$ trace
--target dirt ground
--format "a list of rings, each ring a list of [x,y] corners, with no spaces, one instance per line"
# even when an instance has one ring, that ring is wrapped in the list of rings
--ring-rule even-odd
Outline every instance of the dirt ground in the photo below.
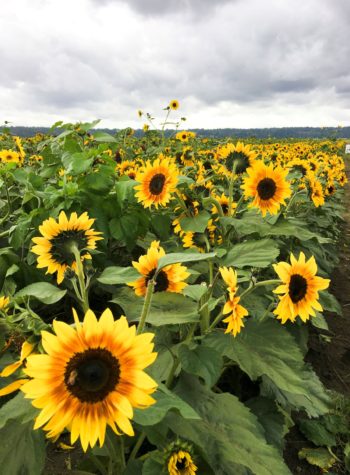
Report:
[[[341,237],[338,245],[339,261],[331,276],[330,292],[335,295],[342,307],[343,313],[342,317],[330,313],[325,315],[329,327],[328,342],[322,337],[319,331],[315,329],[311,331],[309,341],[309,351],[306,359],[310,362],[323,383],[327,388],[338,392],[350,397],[350,275],[350,183],[346,183],[345,188],[345,201],[348,205],[345,211]],[[320,474],[321,470],[311,466],[306,462],[298,460],[298,451],[309,444],[298,429],[294,427],[287,436],[287,442],[285,452],[285,459],[294,475],[307,475]],[[347,163],[347,177],[350,182],[350,164]],[[333,473],[337,473],[336,469],[332,469]]]

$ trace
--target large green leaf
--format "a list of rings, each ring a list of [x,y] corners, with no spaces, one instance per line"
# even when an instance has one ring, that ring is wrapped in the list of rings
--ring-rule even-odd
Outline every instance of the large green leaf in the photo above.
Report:
[[[174,324],[191,323],[196,322],[200,319],[197,309],[197,303],[190,299],[180,294],[167,292],[161,292],[153,294],[150,311],[147,322],[155,326]],[[139,319],[142,311],[144,299],[135,295],[134,291],[129,288],[121,288],[113,296],[112,302],[116,303],[122,307],[127,318],[131,321],[135,321]]]
[[[245,473],[252,473],[258,475],[290,475],[290,471],[283,461],[277,449],[267,443],[264,435],[264,431],[257,419],[244,404],[239,401],[235,396],[226,393],[220,394],[214,393],[199,383],[198,379],[188,375],[182,377],[175,391],[196,410],[203,420],[188,421],[172,415],[167,415],[167,421],[171,429],[181,437],[190,440],[201,448],[204,456],[216,475],[235,475]]]
[[[144,410],[135,408],[133,420],[137,423],[144,426],[149,426],[154,425],[160,422],[170,410],[177,410],[184,419],[198,420],[201,418],[194,409],[177,395],[173,393],[163,385],[159,385],[158,390],[152,396],[156,400],[155,404]]]
[[[188,262],[195,261],[195,262],[212,258],[216,256],[216,252],[204,253],[199,253],[190,252],[186,253],[170,253],[159,259],[158,264],[157,271],[161,270],[162,268],[171,264]]]
[[[46,304],[53,304],[57,302],[63,298],[67,291],[68,290],[62,290],[55,286],[49,283],[45,282],[39,282],[28,285],[15,294],[14,298],[33,297],[42,302]]]
[[[254,267],[263,268],[269,266],[276,259],[280,252],[277,243],[271,239],[264,239],[260,240],[256,240],[248,241],[234,245],[227,254],[221,261],[222,265],[240,268],[247,267]]]
[[[139,277],[140,275],[136,269],[132,267],[122,267],[112,266],[104,269],[104,270],[101,274],[97,279],[101,283],[110,285],[123,284],[133,281]]]
[[[244,236],[257,233],[262,237],[273,236],[290,236],[297,237],[299,240],[304,241],[314,238],[321,244],[331,242],[332,240],[314,232],[307,228],[305,223],[298,219],[294,218],[288,218],[288,221],[281,216],[275,224],[269,224],[262,216],[251,213],[247,213],[242,219],[224,217],[220,219],[224,224],[232,225],[238,232]]]
[[[193,217],[184,217],[180,219],[180,223],[182,230],[186,231],[187,232],[193,232],[202,233],[206,230],[208,223],[208,222],[211,217],[211,216],[207,211],[203,210],[202,211],[198,213],[199,214]]]
[[[208,387],[212,387],[216,382],[220,376],[223,365],[223,359],[220,353],[213,348],[204,345],[200,345],[190,349],[186,344],[181,344],[178,349],[178,355],[182,368],[188,373],[196,375],[204,379],[205,382]]]
[[[3,405],[0,410],[0,429],[4,427],[7,422],[11,419],[15,419],[21,423],[25,423],[34,420],[40,410],[34,408],[29,400],[24,398],[23,392],[19,392],[17,395]]]
[[[0,467],[2,467],[3,473],[7,475],[41,475],[45,462],[45,436],[41,430],[33,430],[33,420],[23,424],[15,420],[9,420],[6,424],[0,431],[0,437],[1,441],[0,448]]]
[[[316,375],[307,367],[303,360],[303,355],[293,336],[277,320],[271,319],[261,322],[248,318],[243,331],[234,338],[230,335],[219,332],[211,333],[206,339],[206,344],[210,345],[232,360],[239,364],[240,368],[249,375],[253,381],[262,376],[267,376],[277,388],[288,393],[307,398],[312,405],[313,401],[309,386],[311,381],[315,382]],[[318,379],[318,386],[319,396],[323,396],[324,401],[328,400],[325,390]]]

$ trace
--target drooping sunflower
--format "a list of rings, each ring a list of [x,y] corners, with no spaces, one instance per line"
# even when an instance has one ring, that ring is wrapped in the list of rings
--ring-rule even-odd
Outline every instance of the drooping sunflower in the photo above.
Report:
[[[31,379],[21,387],[26,397],[33,400],[32,404],[41,411],[35,421],[34,430],[41,427],[48,432],[48,437],[56,437],[65,429],[70,430],[72,445],[79,437],[84,451],[95,445],[98,439],[101,447],[104,442],[107,423],[117,435],[124,433],[133,437],[134,433],[130,420],[133,416],[133,407],[145,408],[156,402],[151,396],[158,384],[142,370],[153,363],[157,355],[153,350],[153,334],[149,333],[137,335],[135,326],[129,327],[126,317],[121,317],[115,322],[111,310],[106,309],[98,320],[91,310],[87,311],[81,325],[74,310],[75,328],[63,322],[53,321],[54,334],[42,331],[42,344],[46,354],[28,356],[25,372]]]
[[[198,468],[193,461],[191,455],[188,451],[179,449],[178,451],[172,453],[168,461],[168,475],[195,475]]]
[[[153,162],[147,161],[145,166],[136,174],[136,179],[140,184],[134,187],[137,192],[135,195],[138,201],[142,203],[145,208],[151,207],[153,204],[157,209],[159,205],[165,207],[172,197],[171,193],[175,191],[178,179],[178,171],[176,165],[172,163],[166,158],[160,157]]]
[[[294,321],[298,315],[305,323],[311,316],[315,316],[315,310],[322,311],[323,309],[318,300],[319,298],[318,291],[328,288],[330,280],[317,276],[317,264],[313,256],[306,262],[304,252],[301,252],[297,261],[292,253],[290,259],[291,264],[284,262],[280,262],[274,265],[274,269],[283,283],[274,290],[274,293],[281,294],[279,303],[274,312],[283,325],[288,320]]]
[[[218,201],[221,206],[224,215],[227,216],[231,214],[236,209],[237,205],[237,203],[233,202],[231,204],[231,210],[229,214],[229,198],[223,192],[220,197],[214,194],[216,193],[213,193],[213,198],[214,198]],[[211,213],[214,214],[219,214],[218,210],[215,204],[212,206]]]
[[[325,202],[325,199],[323,190],[322,185],[313,174],[308,176],[309,180],[310,196],[315,206],[316,207],[323,206]]]
[[[241,330],[244,326],[243,318],[248,315],[248,311],[244,307],[239,304],[240,298],[236,294],[238,289],[237,282],[237,273],[233,268],[221,267],[219,269],[222,277],[227,286],[228,294],[228,299],[225,304],[223,310],[223,315],[228,316],[222,320],[228,325],[224,333],[231,333],[235,337]]]
[[[288,171],[278,167],[274,168],[273,165],[266,166],[262,161],[257,161],[254,166],[248,169],[247,172],[248,176],[244,178],[244,182],[241,187],[244,191],[245,198],[253,197],[253,201],[249,206],[259,208],[264,217],[268,211],[271,214],[277,214],[282,204],[285,204],[285,199],[290,197],[291,193],[290,185],[286,178]]]
[[[96,241],[103,239],[98,231],[91,229],[94,219],[90,219],[86,211],[78,217],[76,212],[72,212],[69,219],[62,210],[57,221],[51,217],[43,222],[39,229],[43,237],[34,237],[32,240],[36,245],[31,248],[32,252],[38,255],[38,268],[48,268],[46,273],[53,274],[57,271],[57,283],[60,284],[63,280],[66,269],[69,268],[76,270],[76,263],[72,248],[74,245],[81,253],[81,260],[92,258],[86,249],[96,249]]]
[[[138,262],[134,261],[132,263],[133,265],[141,275],[137,280],[128,283],[129,286],[133,287],[136,295],[143,296],[146,294],[148,282],[154,277],[158,264],[159,259],[165,255],[164,249],[159,245],[159,241],[153,241],[146,254],[139,258]],[[154,292],[159,292],[164,291],[177,293],[181,293],[182,291],[187,285],[187,283],[183,281],[190,275],[187,271],[187,268],[178,263],[166,266],[157,274],[155,282]]]
[[[248,168],[253,166],[256,157],[256,153],[252,150],[251,150],[249,145],[245,145],[241,142],[237,142],[237,144],[229,143],[219,147],[217,154],[220,161],[224,161],[224,170],[221,170],[225,173],[232,174],[232,173],[239,174],[243,174]]]

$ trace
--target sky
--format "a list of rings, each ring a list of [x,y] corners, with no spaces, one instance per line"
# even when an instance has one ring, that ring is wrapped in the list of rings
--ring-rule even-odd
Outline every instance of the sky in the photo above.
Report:
[[[184,128],[232,128],[350,125],[350,0],[12,0],[1,1],[0,20],[0,124],[9,121],[11,125],[50,126],[56,121],[73,122],[101,119],[100,126],[109,128],[142,127],[145,121],[136,114],[139,109],[152,115],[157,128],[163,122],[167,105],[176,98],[180,104],[179,110],[170,112],[170,122],[185,117]]]

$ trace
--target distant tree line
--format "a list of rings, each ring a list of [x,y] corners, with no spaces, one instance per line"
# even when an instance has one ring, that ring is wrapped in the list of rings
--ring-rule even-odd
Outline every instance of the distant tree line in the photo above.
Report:
[[[269,138],[273,139],[288,138],[322,138],[326,139],[343,138],[350,138],[350,127],[285,127],[279,128],[251,128],[247,129],[233,128],[205,129],[190,129],[201,137],[211,137],[218,138],[231,137],[239,139],[248,138],[264,139]],[[51,129],[47,127],[41,127],[11,126],[6,128],[11,134],[23,137],[28,137],[33,136],[38,133],[44,133],[42,134],[52,133]],[[100,128],[95,130],[106,132],[112,134],[116,133],[119,129],[114,129]],[[134,134],[138,137],[143,135],[142,129],[137,129]],[[174,130],[167,130],[165,135],[170,136],[177,132]],[[53,131],[53,135],[59,133],[58,131]]]

